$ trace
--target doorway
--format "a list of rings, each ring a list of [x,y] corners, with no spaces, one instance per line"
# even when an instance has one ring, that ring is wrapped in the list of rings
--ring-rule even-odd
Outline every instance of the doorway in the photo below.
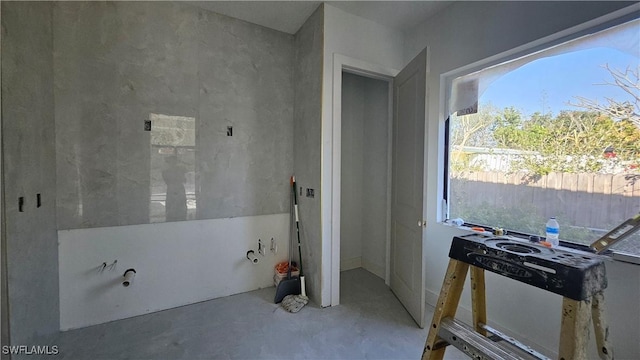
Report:
[[[370,115],[382,113],[387,113],[386,153],[386,204],[382,206],[386,211],[384,234],[386,238],[384,272],[384,281],[422,329],[424,325],[425,294],[424,289],[425,268],[424,259],[425,212],[424,193],[426,186],[424,160],[427,102],[428,47],[400,71],[371,64],[339,54],[334,54],[333,71],[333,95],[331,121],[326,127],[331,133],[331,149],[327,166],[323,166],[331,192],[324,192],[327,206],[323,208],[323,214],[327,209],[330,214],[322,220],[327,242],[323,242],[325,254],[331,253],[330,258],[323,258],[323,277],[330,285],[330,291],[323,292],[323,301],[329,295],[331,307],[340,304],[340,277],[341,264],[346,268],[359,266],[367,266],[380,277],[383,271],[380,267],[367,263],[370,249],[379,249],[363,231],[373,224],[367,216],[361,215],[354,218],[342,216],[342,206],[353,205],[360,209],[365,208],[364,202],[370,200],[375,190],[364,190],[364,182],[375,179],[365,172],[364,165],[343,166],[342,146],[355,148],[345,150],[358,160],[359,152],[363,154],[384,149],[384,144],[375,144],[365,150],[365,128],[370,127]],[[343,142],[343,78],[350,81],[345,73],[382,81],[387,86],[386,101],[366,102],[361,109],[369,111],[362,115],[362,136],[357,128],[358,120],[353,125],[353,138],[349,141],[348,127]],[[342,233],[343,220],[352,229],[350,234],[359,234],[352,246],[349,233]],[[353,95],[356,99],[372,87],[368,83]],[[343,180],[342,171],[354,173],[344,175],[346,190],[341,189]],[[349,182],[350,176],[360,176],[361,180],[351,180],[352,191]],[[355,201],[342,200],[342,196],[354,196]],[[345,156],[344,162],[358,163]],[[387,110],[375,109],[384,103]],[[385,159],[385,154],[378,154],[377,159]],[[362,145],[358,145],[357,137],[362,137]],[[362,80],[354,80],[353,86],[358,88],[357,82]],[[347,102],[351,95],[345,94],[344,98]],[[362,194],[358,205],[358,191]],[[355,250],[355,255],[350,255],[349,250]],[[341,245],[344,240],[346,244],[344,250]],[[344,117],[350,117],[347,109]],[[367,204],[366,211],[372,210]],[[352,211],[346,207],[345,212]]]
[[[391,133],[389,81],[342,71],[341,141],[340,212],[340,271],[362,268],[386,280],[387,256],[387,246],[389,238],[390,208],[389,204],[390,188],[390,137]]]

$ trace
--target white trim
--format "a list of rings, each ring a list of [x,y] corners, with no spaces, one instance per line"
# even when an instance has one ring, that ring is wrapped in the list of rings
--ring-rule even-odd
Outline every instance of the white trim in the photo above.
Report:
[[[340,211],[341,189],[341,132],[342,90],[342,75],[343,71],[375,79],[387,81],[391,83],[393,79],[399,72],[398,70],[366,62],[340,54],[334,52],[333,59],[332,125],[332,146],[331,167],[332,171],[331,184],[331,267],[323,271],[330,271],[331,286],[331,306],[339,305],[340,301]],[[389,248],[389,226],[387,226],[387,249]],[[391,136],[389,137],[388,149],[390,153]],[[388,270],[385,280],[388,284]],[[387,250],[387,263],[389,255]],[[392,110],[388,113],[392,116]],[[387,191],[389,197],[390,189]],[[391,216],[388,211],[387,216]]]

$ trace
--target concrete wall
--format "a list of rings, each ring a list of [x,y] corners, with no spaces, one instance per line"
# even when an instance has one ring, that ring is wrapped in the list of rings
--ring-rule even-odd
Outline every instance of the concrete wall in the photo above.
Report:
[[[609,13],[629,4],[610,2],[456,2],[439,14],[406,33],[405,64],[425,46],[431,46],[431,72],[428,77],[429,99],[427,126],[429,136],[426,140],[427,193],[425,198],[427,209],[426,245],[428,250],[426,261],[426,287],[428,303],[435,304],[448,261],[447,255],[452,237],[464,232],[440,224],[439,206],[442,192],[443,127],[444,113],[440,75],[452,70],[517,47]],[[557,352],[560,326],[561,297],[489,273],[487,277],[489,319],[497,326],[525,341],[543,348],[551,355]],[[609,287],[606,292],[611,337],[617,358],[633,359],[640,355],[640,305],[637,300],[640,296],[640,266],[613,262],[607,264]],[[459,313],[470,321],[470,294],[465,292]],[[598,357],[592,352],[592,358]]]
[[[271,285],[273,263],[286,259],[286,229],[289,194],[288,178],[293,170],[293,36],[177,3],[16,3],[2,3],[3,46],[3,129],[6,195],[15,201],[7,202],[7,244],[9,297],[12,344],[22,344],[60,328],[60,308],[64,328],[83,326],[199,301]],[[190,146],[181,149],[192,154],[191,171],[197,203],[196,219],[237,217],[232,220],[216,220],[212,226],[198,221],[167,223],[165,228],[151,225],[153,174],[163,172],[154,166],[152,136],[142,127],[151,113],[195,119]],[[148,274],[177,269],[173,276],[205,274],[201,269],[212,268],[206,284],[186,280],[176,296],[159,296],[171,290],[161,277],[141,277],[140,287],[119,297],[117,282],[125,266],[140,267]],[[260,266],[247,268],[246,250],[255,249],[258,236],[269,243],[272,236],[279,242],[279,254],[268,254]],[[117,259],[123,259],[117,270],[99,278],[93,276],[97,265]],[[56,229],[91,228],[79,233],[62,231],[59,255]],[[17,212],[17,198],[25,196],[25,213]],[[140,229],[130,232],[115,225],[142,224]],[[58,271],[65,289],[58,296]],[[36,194],[42,195],[42,207],[35,208]],[[226,136],[227,126],[233,126],[233,137]],[[184,129],[176,129],[175,136],[184,135]],[[56,193],[59,213],[56,225]],[[56,172],[60,179],[56,190]]]
[[[58,230],[87,228],[87,231],[60,231],[61,329],[85,326],[270,286],[274,264],[287,258],[287,225],[290,191],[288,179],[293,170],[293,36],[178,3],[162,2],[56,2],[53,17],[56,146],[58,181]],[[172,192],[164,150],[176,146],[182,184],[183,219],[169,213]],[[272,236],[278,241],[279,254],[269,254],[257,267],[250,267],[245,252],[257,249],[257,238],[262,238],[268,246]],[[123,289],[118,280],[127,268],[139,270],[137,286]],[[117,271],[97,273],[97,266],[118,260]],[[144,131],[144,121],[152,114],[156,114],[151,132]],[[195,193],[195,211],[183,202]],[[230,220],[180,222],[175,220],[217,219],[234,218]],[[178,120],[170,125],[159,123],[168,116]],[[172,131],[153,133],[162,126],[173,126]],[[233,136],[227,136],[227,126],[233,126]],[[148,223],[169,221],[161,226]]]
[[[5,345],[9,344],[9,328],[7,282],[7,274],[6,241],[6,235],[4,193],[4,174],[3,167],[2,134],[2,102],[0,101],[0,345]],[[3,31],[0,28],[0,50],[2,46],[2,35]],[[8,355],[0,354],[0,359],[8,358]],[[0,51],[0,65],[2,61],[2,51]],[[2,88],[0,85],[0,99],[2,98]],[[0,20],[2,12],[2,6],[0,6]],[[1,85],[2,71],[0,71],[0,83]]]
[[[293,36],[183,4],[167,2],[58,2],[54,9],[55,109],[56,114],[59,229],[68,229],[140,224],[168,220],[161,216],[171,199],[152,199],[165,194],[162,174],[166,165],[151,132],[144,131],[144,120],[150,119],[150,113],[182,117],[196,123],[189,126],[192,134],[172,133],[176,139],[163,143],[182,146],[178,154],[180,165],[187,174],[186,193],[196,198],[188,207],[197,207],[181,220],[204,219],[284,213],[288,211],[289,188],[288,179],[293,169]],[[227,136],[227,126],[233,126],[233,136]]]
[[[58,254],[56,230],[55,186],[56,182],[55,159],[55,150],[52,41],[52,3],[2,2],[2,123],[5,201],[8,292],[11,340],[14,345],[29,344],[41,336],[57,331],[59,327],[58,284]],[[24,200],[23,212],[19,211],[18,200],[22,196]],[[41,207],[37,207],[36,194],[41,194]]]
[[[387,151],[389,122],[388,111],[388,82],[343,72],[342,94],[341,201],[341,250],[341,271],[353,268],[362,267],[383,278],[385,274],[387,219]]]
[[[321,271],[324,256],[320,222],[321,216],[320,209],[322,190],[320,185],[321,163],[320,143],[321,139],[322,93],[322,74],[324,34],[324,10],[322,5],[312,14],[295,36],[294,91],[294,171],[298,185],[298,194],[303,187],[303,195],[299,197],[300,230],[303,256],[303,271],[306,276],[308,294],[313,301],[323,306],[329,305],[323,301],[326,284],[321,278]],[[315,189],[315,198],[306,197],[305,189],[310,188]]]

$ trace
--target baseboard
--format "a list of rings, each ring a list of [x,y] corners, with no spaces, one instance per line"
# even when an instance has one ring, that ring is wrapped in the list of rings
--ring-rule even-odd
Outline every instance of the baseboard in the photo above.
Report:
[[[366,270],[370,272],[383,279],[385,279],[385,270],[384,266],[382,266],[378,265],[366,260],[367,259],[363,259],[362,262],[362,267]]]
[[[345,271],[354,269],[362,267],[362,258],[360,257],[356,257],[352,258],[346,259],[341,259],[340,264],[340,271]]]

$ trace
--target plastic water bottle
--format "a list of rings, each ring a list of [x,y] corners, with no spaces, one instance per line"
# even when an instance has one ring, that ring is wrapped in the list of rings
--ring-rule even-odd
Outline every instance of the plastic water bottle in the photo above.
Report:
[[[546,224],[546,241],[550,243],[551,243],[552,247],[558,247],[559,245],[559,224],[556,219],[555,217],[551,217]]]

